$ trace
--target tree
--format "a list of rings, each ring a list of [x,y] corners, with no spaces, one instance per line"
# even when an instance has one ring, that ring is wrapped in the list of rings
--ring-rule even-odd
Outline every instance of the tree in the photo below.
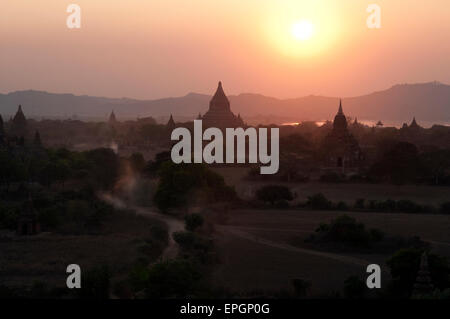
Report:
[[[70,175],[70,170],[69,166],[67,162],[63,160],[52,160],[54,161],[49,161],[44,164],[42,169],[40,173],[40,179],[41,183],[49,187],[55,182],[61,182],[63,185]]]
[[[310,208],[316,210],[323,209],[330,209],[332,206],[332,202],[327,199],[322,193],[318,193],[308,197],[307,202],[307,206],[312,207]]]
[[[147,297],[151,299],[155,298],[159,299],[164,298],[185,298],[189,296],[195,295],[196,290],[199,281],[202,277],[200,272],[190,263],[184,260],[169,260],[161,262],[155,264],[149,269],[148,278],[145,291]]]
[[[311,282],[302,279],[296,278],[291,281],[294,288],[295,294],[299,297],[305,297],[307,296],[309,291],[311,288]]]
[[[97,183],[100,188],[105,189],[111,188],[115,183],[118,177],[119,167],[119,160],[116,154],[111,149],[107,148],[100,148],[85,152],[87,160],[89,163],[89,175],[92,179],[93,182]]]
[[[27,179],[27,171],[25,166],[23,162],[14,157],[12,154],[5,151],[0,150],[0,178],[3,183],[9,188],[10,183],[14,182],[23,181]]]
[[[205,203],[228,201],[236,199],[236,194],[233,188],[226,185],[222,176],[208,169],[205,165],[195,164],[175,164],[171,162],[163,162],[158,172],[160,179],[158,187],[154,197],[154,200],[159,209],[165,212],[172,208],[185,207],[192,202],[197,201],[201,201]]]
[[[272,206],[275,202],[284,200],[285,201],[289,201],[293,199],[293,195],[289,188],[285,186],[275,185],[266,185],[257,190],[256,195],[257,198],[262,201],[266,202],[270,202]]]
[[[432,176],[435,184],[439,185],[441,180],[446,177],[446,173],[450,168],[450,150],[439,150],[435,151],[426,153],[421,156],[425,166]]]
[[[372,166],[369,173],[375,179],[383,178],[398,184],[415,181],[424,174],[425,170],[422,161],[420,160],[417,147],[413,144],[405,142],[399,142],[386,152],[384,154],[381,159]]]
[[[140,173],[144,168],[146,164],[145,160],[142,154],[140,153],[133,153],[130,157],[130,163],[133,170],[134,171],[138,173]]]
[[[93,268],[82,274],[81,278],[82,282],[80,292],[81,298],[94,299],[109,299],[110,279],[111,275],[109,269],[106,265],[102,266]]]
[[[189,231],[195,231],[197,228],[202,226],[204,221],[203,216],[199,214],[194,214],[189,214],[185,216],[185,229]]]
[[[363,298],[367,290],[367,287],[364,281],[359,278],[360,277],[354,276],[350,276],[345,280],[344,285],[344,294],[346,298],[354,299],[357,298]]]

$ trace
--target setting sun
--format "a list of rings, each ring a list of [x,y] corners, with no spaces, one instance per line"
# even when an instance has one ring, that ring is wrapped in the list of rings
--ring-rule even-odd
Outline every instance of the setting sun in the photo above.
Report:
[[[294,58],[297,62],[306,58],[311,61],[311,59],[324,61],[324,56],[335,53],[334,48],[337,42],[341,41],[344,33],[346,24],[341,22],[345,20],[343,20],[340,8],[331,2],[327,2],[327,6],[323,6],[323,3],[318,1],[286,1],[281,4],[278,2],[265,8],[265,18],[263,23],[265,30],[265,36],[271,48],[281,53],[283,57]]]
[[[299,21],[294,23],[291,30],[292,34],[296,39],[304,41],[304,40],[308,40],[313,36],[314,30],[314,26],[311,21],[305,20],[301,20]]]

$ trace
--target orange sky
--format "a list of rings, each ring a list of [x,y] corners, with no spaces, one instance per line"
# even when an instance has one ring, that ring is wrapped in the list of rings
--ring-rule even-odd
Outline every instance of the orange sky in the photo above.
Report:
[[[352,96],[383,89],[397,83],[439,81],[450,84],[450,2],[446,0],[369,0],[230,0],[224,1],[214,0],[4,0],[0,7],[0,92],[28,89],[117,97],[152,98],[184,95],[190,91],[212,94],[218,81],[222,79],[227,94],[250,92],[285,98],[314,94],[338,96]],[[290,26],[301,18],[313,22],[315,32],[310,40],[300,42],[292,36]],[[80,4],[82,11],[82,28],[77,30],[66,28],[66,8],[71,3]],[[367,29],[367,5],[377,3],[381,8],[382,29]]]

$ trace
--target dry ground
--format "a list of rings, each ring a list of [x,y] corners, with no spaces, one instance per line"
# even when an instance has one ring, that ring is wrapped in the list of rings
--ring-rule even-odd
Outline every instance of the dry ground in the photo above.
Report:
[[[314,292],[319,294],[342,289],[344,280],[351,275],[365,275],[366,264],[377,263],[383,267],[385,281],[389,278],[388,269],[385,264],[388,255],[366,254],[345,255],[333,253],[322,255],[298,245],[323,222],[328,222],[344,213],[331,211],[259,210],[237,210],[229,213],[230,217],[226,225],[218,227],[217,243],[223,260],[215,275],[216,283],[236,290],[247,291],[254,289],[271,290],[288,289],[292,278],[302,278],[312,282]],[[288,186],[296,195],[296,202],[305,201],[311,194],[322,193],[333,202],[342,201],[353,204],[356,199],[363,198],[367,200],[408,199],[417,203],[438,206],[443,202],[450,201],[450,188],[442,187],[407,185],[402,186],[375,184],[330,184],[314,182],[300,183],[257,182],[245,180],[249,168],[237,167],[223,167],[213,169],[223,176],[229,185],[233,185],[241,198],[250,200],[254,198],[255,191],[264,184],[279,184]],[[432,244],[434,251],[450,258],[450,215],[416,215],[408,214],[347,212],[369,228],[379,228],[387,234],[407,237],[418,236]]]
[[[107,265],[112,273],[120,277],[126,276],[134,262],[140,257],[146,257],[139,249],[145,244],[145,240],[151,238],[150,231],[151,225],[162,223],[151,219],[128,214],[124,216],[116,217],[104,223],[101,235],[63,235],[47,233],[42,233],[36,236],[24,236],[9,238],[0,238],[0,283],[10,287],[19,286],[30,286],[37,282],[47,283],[49,287],[65,287],[67,265],[74,263],[80,265],[82,271],[96,266]]]
[[[293,241],[300,243],[317,228],[321,222],[328,222],[343,213],[330,211],[254,210],[237,210],[230,213],[230,217],[226,225],[218,227],[217,241],[222,261],[215,274],[216,284],[239,291],[291,289],[290,282],[293,278],[302,278],[312,282],[314,293],[318,294],[341,290],[345,279],[351,275],[364,276],[367,264],[379,263],[384,273],[383,278],[388,281],[389,275],[385,262],[390,255],[372,254],[358,254],[327,252],[320,252],[304,247],[294,246]],[[378,228],[390,235],[411,236],[419,236],[432,244],[434,252],[450,257],[450,215],[424,215],[373,213],[347,213],[370,228]]]

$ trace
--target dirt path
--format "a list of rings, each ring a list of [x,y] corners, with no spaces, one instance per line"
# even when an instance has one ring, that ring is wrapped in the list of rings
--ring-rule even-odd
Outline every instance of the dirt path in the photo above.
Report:
[[[165,215],[151,210],[151,209],[135,206],[130,206],[131,209],[135,210],[138,215],[147,216],[161,221],[165,223],[168,227],[169,239],[169,243],[162,255],[162,259],[172,259],[176,257],[178,253],[178,244],[174,241],[173,237],[173,233],[181,231],[184,231],[184,223],[181,221],[171,216]]]
[[[296,247],[288,244],[275,242],[256,236],[244,231],[238,227],[218,225],[216,227],[222,234],[235,236],[244,239],[249,240],[256,243],[274,248],[285,250],[293,252],[312,255],[324,258],[331,259],[344,263],[366,267],[371,262],[358,258],[347,256],[301,248]],[[131,205],[127,205],[120,199],[107,195],[103,195],[102,198],[111,204],[120,208],[124,208],[133,209],[138,215],[150,217],[161,221],[168,225],[169,239],[169,243],[162,255],[163,259],[175,258],[178,252],[178,246],[173,239],[173,232],[184,231],[184,223],[181,221],[171,216],[162,214],[147,208]]]
[[[237,227],[229,226],[217,226],[217,229],[226,234],[230,234],[244,239],[252,241],[259,244],[271,247],[299,253],[308,254],[321,257],[335,260],[341,262],[354,265],[363,266],[365,267],[370,264],[370,262],[362,259],[331,253],[317,251],[308,249],[300,248],[283,243],[279,243],[275,242],[259,237],[257,237],[251,234],[238,229]]]
[[[178,246],[174,240],[172,235],[176,232],[183,231],[184,229],[184,224],[182,221],[175,218],[171,216],[162,214],[158,212],[154,211],[149,208],[131,205],[127,205],[124,201],[108,194],[104,194],[100,197],[110,204],[116,207],[124,209],[131,209],[135,211],[137,215],[153,218],[160,221],[164,223],[168,226],[169,240],[168,246],[165,249],[161,257],[163,259],[172,259],[176,257],[178,252]]]

